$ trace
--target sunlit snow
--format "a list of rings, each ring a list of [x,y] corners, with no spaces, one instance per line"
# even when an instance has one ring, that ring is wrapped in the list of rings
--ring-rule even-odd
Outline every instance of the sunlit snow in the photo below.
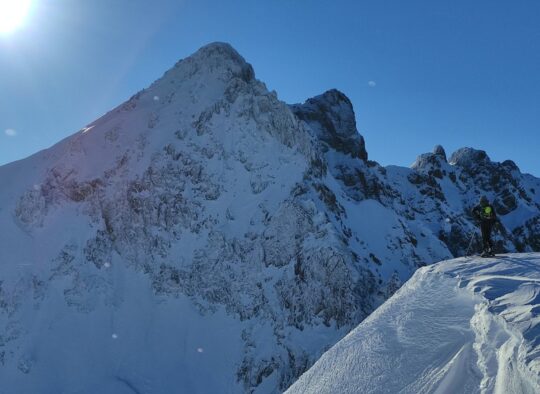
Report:
[[[509,254],[490,259],[460,258],[420,269],[396,294],[329,351],[287,391],[288,394],[327,393],[481,393],[520,394],[540,392],[540,254]]]

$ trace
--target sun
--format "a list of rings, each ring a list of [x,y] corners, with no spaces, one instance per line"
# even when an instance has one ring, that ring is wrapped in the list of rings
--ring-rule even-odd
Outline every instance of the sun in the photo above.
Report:
[[[5,34],[10,33],[14,31],[22,25],[30,9],[31,4],[32,0],[0,0],[0,34]]]

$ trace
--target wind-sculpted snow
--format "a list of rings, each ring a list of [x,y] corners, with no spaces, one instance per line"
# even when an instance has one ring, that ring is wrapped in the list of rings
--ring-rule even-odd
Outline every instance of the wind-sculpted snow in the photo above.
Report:
[[[172,392],[167,381],[189,393],[226,392],[276,393],[285,390],[325,351],[387,299],[421,266],[465,254],[475,227],[468,211],[483,193],[494,199],[504,227],[495,237],[498,251],[540,251],[540,179],[521,173],[513,162],[493,163],[485,152],[462,149],[448,163],[443,147],[420,156],[412,168],[384,167],[369,159],[350,100],[338,90],[330,90],[301,104],[287,105],[256,78],[254,70],[229,44],[213,43],[182,60],[149,87],[54,146],[27,159],[0,167],[0,382],[8,382],[14,393],[35,392],[43,386],[50,392]],[[63,354],[56,351],[64,343],[68,344]],[[480,245],[473,237],[473,249]],[[77,345],[90,351],[76,351]]]
[[[421,269],[389,300],[329,351],[287,391],[288,394],[303,393],[412,393],[467,393],[531,394],[540,392],[540,254],[508,254],[489,259],[463,258],[443,262]]]

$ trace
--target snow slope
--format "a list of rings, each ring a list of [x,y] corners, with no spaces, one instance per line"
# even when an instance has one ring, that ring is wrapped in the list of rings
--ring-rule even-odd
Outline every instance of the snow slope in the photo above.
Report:
[[[422,268],[391,298],[330,350],[286,392],[287,394],[328,393],[468,393],[532,394],[540,391],[540,254],[507,254],[488,259],[474,258],[458,258]]]

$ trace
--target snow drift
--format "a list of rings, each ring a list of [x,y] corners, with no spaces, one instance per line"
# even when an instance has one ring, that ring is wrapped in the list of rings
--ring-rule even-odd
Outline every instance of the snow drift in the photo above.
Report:
[[[490,259],[460,258],[422,268],[391,298],[328,352],[288,390],[286,394],[329,393],[481,393],[520,394],[540,392],[540,254],[507,254]]]

